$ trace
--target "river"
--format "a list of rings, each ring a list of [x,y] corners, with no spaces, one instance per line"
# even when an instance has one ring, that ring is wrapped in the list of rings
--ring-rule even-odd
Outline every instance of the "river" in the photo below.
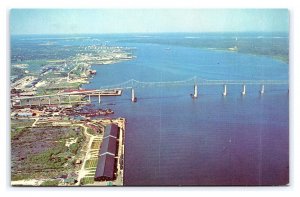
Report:
[[[190,95],[193,91],[193,86],[156,87],[140,88],[134,89],[138,100],[135,104],[130,101],[131,90],[124,90],[121,97],[102,97],[101,107],[114,109],[115,113],[112,117],[125,117],[127,122],[126,127],[124,185],[136,185],[279,185],[289,183],[289,98],[287,85],[265,85],[265,95],[258,94],[260,87],[256,85],[248,86],[246,96],[241,96],[241,85],[228,85],[228,93],[227,97],[222,96],[222,86],[205,86],[198,84],[199,97],[193,100]],[[84,88],[98,88],[105,85],[116,84],[132,79],[143,81],[168,81],[183,80],[196,76],[207,79],[247,79],[251,80],[262,79],[288,80],[288,64],[269,57],[183,46],[152,43],[137,43],[124,41],[116,44],[134,48],[133,54],[137,57],[132,60],[109,65],[93,65],[93,69],[97,69],[97,75]],[[98,107],[96,97],[93,104]]]

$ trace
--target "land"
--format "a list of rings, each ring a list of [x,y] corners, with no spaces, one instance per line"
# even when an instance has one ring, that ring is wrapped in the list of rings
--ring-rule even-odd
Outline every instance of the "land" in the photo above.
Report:
[[[53,119],[51,121],[43,119],[43,120],[28,118],[28,119],[12,120],[12,133],[11,137],[12,153],[11,157],[12,167],[11,185],[58,186],[87,185],[91,186],[118,185],[123,185],[123,171],[120,166],[116,170],[116,179],[111,181],[106,181],[100,182],[94,181],[94,176],[98,160],[98,153],[103,137],[104,127],[110,124],[117,124],[120,128],[120,141],[119,152],[124,153],[124,144],[123,137],[125,129],[125,119],[120,118],[116,119],[97,119],[90,121],[84,121]],[[122,159],[123,154],[119,154],[117,158],[118,162]]]
[[[11,184],[15,186],[27,185],[34,186],[75,186],[86,185],[93,186],[116,185],[123,185],[123,167],[125,118],[110,118],[109,115],[115,113],[110,109],[94,108],[86,94],[80,94],[84,90],[80,87],[89,81],[97,72],[91,69],[91,65],[98,65],[111,64],[130,60],[134,57],[129,48],[98,45],[82,46],[68,46],[61,48],[55,46],[55,42],[38,44],[33,48],[26,48],[19,51],[20,47],[12,51],[11,81]],[[115,158],[117,164],[114,170],[114,179],[103,181],[95,181],[94,177],[98,160],[98,152],[101,146],[104,129],[111,124],[119,125],[118,153]],[[47,95],[56,95],[76,92],[80,93],[74,95],[61,97],[43,97]],[[117,89],[102,93],[106,95],[121,95]]]
[[[289,63],[289,42],[288,35],[283,33],[261,33],[259,34],[254,32],[236,33],[229,33],[217,34],[219,33],[190,33],[192,34],[184,33],[171,33],[161,34],[158,36],[154,34],[146,38],[148,39],[142,39],[138,37],[134,39],[126,40],[123,42],[160,44],[170,46],[170,45],[177,46],[181,46],[190,47],[208,50],[221,51],[234,52],[238,53],[249,54],[259,56],[264,56],[271,57],[277,60],[285,63]],[[173,37],[177,39],[169,39]]]

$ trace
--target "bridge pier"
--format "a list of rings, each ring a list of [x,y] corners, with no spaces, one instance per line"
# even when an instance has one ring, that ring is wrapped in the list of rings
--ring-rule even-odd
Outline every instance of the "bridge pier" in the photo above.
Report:
[[[22,100],[20,98],[20,102],[19,103],[21,107],[22,105]]]
[[[262,83],[260,93],[261,95],[264,94],[264,85]]]
[[[193,98],[197,98],[198,96],[198,91],[197,84],[195,84],[194,87],[194,93]]]
[[[51,97],[47,97],[49,98],[48,102],[50,103],[47,104],[51,105]]]
[[[101,96],[99,92],[98,97],[98,102],[100,105],[101,101]],[[90,97],[89,98],[90,100]]]
[[[71,96],[69,94],[68,97],[69,105],[71,102]]]
[[[89,93],[88,98],[88,102],[92,103],[91,102],[91,95]]]
[[[31,108],[31,99],[28,99],[28,104]]]
[[[61,103],[61,98],[62,97],[58,96],[58,101],[60,105]]]
[[[135,91],[132,87],[131,92],[131,100],[132,102],[136,102],[137,100],[137,98],[135,96]]]
[[[243,89],[241,93],[243,96],[246,95],[246,86],[247,85],[243,84]]]
[[[227,87],[225,83],[224,86],[223,96],[227,96]]]

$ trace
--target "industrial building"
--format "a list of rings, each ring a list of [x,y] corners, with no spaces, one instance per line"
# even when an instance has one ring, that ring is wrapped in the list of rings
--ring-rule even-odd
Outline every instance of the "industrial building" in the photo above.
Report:
[[[116,161],[115,157],[117,156],[118,152],[117,153],[118,147],[118,143],[119,129],[118,125],[112,124],[105,127],[105,131],[103,136],[103,140],[98,154],[99,157],[95,175],[94,180],[97,181],[105,181],[114,180],[115,178]]]
[[[103,138],[105,138],[109,136],[111,136],[117,138],[118,138],[119,131],[119,127],[117,125],[113,124],[109,125],[108,124],[105,128],[104,134]]]
[[[103,154],[105,155],[100,156],[98,162],[96,171],[94,179],[96,181],[105,181],[114,180],[115,178],[114,172],[115,170],[115,160],[114,156],[107,154]]]

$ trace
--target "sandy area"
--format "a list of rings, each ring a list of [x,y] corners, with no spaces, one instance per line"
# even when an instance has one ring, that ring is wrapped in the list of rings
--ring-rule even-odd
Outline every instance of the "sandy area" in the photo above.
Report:
[[[11,185],[14,186],[18,185],[31,186],[37,186],[41,184],[44,180],[29,179],[27,180],[21,180],[15,181],[11,181]]]

